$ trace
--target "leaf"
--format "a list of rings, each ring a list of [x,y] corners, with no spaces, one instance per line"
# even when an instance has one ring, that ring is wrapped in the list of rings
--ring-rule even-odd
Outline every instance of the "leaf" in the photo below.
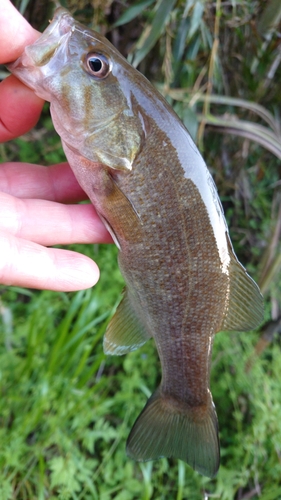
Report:
[[[218,117],[211,115],[206,116],[202,115],[197,115],[199,120],[203,120],[207,124],[216,127],[218,131],[225,133],[232,134],[244,137],[254,141],[266,148],[278,158],[281,159],[281,148],[280,141],[272,131],[265,127],[254,123],[240,120],[231,120]]]
[[[275,487],[273,487],[266,491],[264,491],[262,496],[263,500],[274,500],[278,498],[279,497],[280,499],[281,492],[281,488]]]
[[[0,486],[0,498],[3,500],[8,500],[13,498],[13,491],[12,482],[12,478],[10,479],[5,478],[4,474],[3,473],[3,477],[1,473],[0,479],[1,477]]]
[[[191,107],[188,106],[181,103],[177,103],[174,107],[175,112],[177,113],[187,129],[191,136],[194,141],[196,140],[197,133],[198,127],[198,119],[196,114]]]
[[[203,2],[199,0],[199,2],[198,0],[194,6],[194,7],[190,22],[190,30],[188,34],[188,40],[190,40],[198,29],[202,21],[202,17],[204,12],[205,7]]]
[[[55,457],[51,459],[49,463],[51,471],[51,487],[60,486],[67,486],[69,491],[71,492],[80,491],[80,486],[79,482],[75,479],[77,472],[77,468],[73,460],[68,460],[61,457]]]
[[[195,101],[203,100],[207,99],[211,103],[223,104],[233,106],[237,106],[242,108],[247,109],[253,112],[262,118],[273,130],[277,135],[280,129],[279,125],[276,121],[273,116],[266,108],[255,102],[249,101],[242,99],[225,96],[212,95],[210,96],[202,95],[202,99],[200,96]]]
[[[168,18],[173,7],[175,3],[175,0],[162,0],[159,5],[158,10],[157,10],[150,29],[145,31],[139,42],[139,47],[134,56],[132,61],[129,62],[136,68],[153,47],[159,38],[163,31]]]
[[[188,18],[183,18],[181,21],[173,47],[173,53],[174,59],[179,62],[185,50],[187,34],[190,27],[190,19]]]
[[[144,9],[152,4],[155,0],[143,0],[128,8],[120,17],[117,22],[113,24],[113,28],[116,27],[123,25],[129,22],[138,16]]]
[[[21,0],[19,8],[20,13],[23,15],[28,5],[30,0]]]
[[[273,31],[277,28],[279,23],[281,19],[281,5],[280,0],[272,0],[267,3],[265,9],[262,14],[257,24],[258,31],[260,35],[266,37],[264,38],[270,39]]]
[[[243,99],[220,95],[209,95],[197,93],[192,96],[186,96],[186,90],[176,89],[169,89],[168,95],[175,100],[184,101],[192,103],[192,107],[196,102],[202,102],[206,101],[211,103],[220,104],[239,107],[250,110],[256,114],[261,118],[271,127],[275,134],[279,137],[280,135],[280,126],[278,122],[270,112],[263,106],[259,104],[252,101],[248,101]]]

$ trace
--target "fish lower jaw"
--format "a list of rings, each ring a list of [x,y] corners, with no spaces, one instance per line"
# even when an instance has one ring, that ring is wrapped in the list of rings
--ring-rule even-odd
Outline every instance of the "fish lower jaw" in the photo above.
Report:
[[[19,59],[12,63],[7,66],[8,70],[12,72],[19,80],[35,92],[37,96],[45,100],[49,101],[49,94],[41,87],[43,86],[38,86],[38,81],[42,81],[42,77],[41,70],[33,66],[32,62],[28,56],[24,53]]]

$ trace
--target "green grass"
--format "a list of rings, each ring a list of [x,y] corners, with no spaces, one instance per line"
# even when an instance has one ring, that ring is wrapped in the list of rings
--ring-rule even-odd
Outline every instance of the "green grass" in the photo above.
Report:
[[[122,357],[105,357],[102,348],[102,338],[108,321],[120,297],[123,281],[117,267],[117,251],[113,245],[73,245],[72,249],[85,253],[96,260],[101,270],[101,279],[93,289],[76,293],[59,293],[0,287],[0,500],[43,500],[47,499],[76,500],[197,500],[210,498],[275,500],[281,497],[281,359],[279,338],[272,336],[266,350],[255,356],[255,347],[263,332],[217,334],[214,344],[211,385],[220,425],[221,465],[217,478],[212,480],[200,476],[183,462],[165,459],[138,465],[125,456],[125,443],[132,424],[160,380],[160,367],[153,340],[137,351]],[[253,126],[262,123],[255,113],[257,103],[270,113],[271,126],[278,135],[280,100],[280,66],[268,82],[268,72],[278,58],[276,26],[269,35],[263,12],[264,2],[250,0],[230,2],[162,1],[114,3],[109,18],[98,0],[93,2],[95,10],[82,0],[74,4],[70,0],[65,2],[80,19],[105,31],[115,23],[114,39],[134,63],[140,62],[140,68],[163,92],[195,136],[197,132],[207,162],[215,178],[224,206],[236,252],[249,271],[260,283],[265,293],[266,322],[280,315],[280,237],[277,224],[280,202],[280,160],[245,135],[237,138],[228,130],[201,126],[205,116],[222,120],[225,112],[231,119],[252,121]],[[2,160],[16,160],[47,164],[62,161],[63,155],[46,109],[35,131],[0,148]],[[35,3],[18,1],[17,6],[23,8],[39,29],[43,20],[36,17]],[[266,44],[254,28],[257,23],[268,34]],[[244,99],[238,109],[228,96]]]
[[[212,389],[220,422],[222,453],[222,464],[217,479],[212,481],[197,475],[185,463],[169,460],[137,465],[125,456],[125,441],[134,419],[142,408],[149,394],[159,381],[160,368],[152,341],[140,350],[121,358],[106,358],[101,348],[107,313],[104,301],[108,279],[93,290],[71,294],[45,292],[31,292],[30,296],[23,295],[20,290],[2,291],[2,310],[13,300],[14,306],[10,306],[11,322],[2,323],[0,361],[1,392],[0,411],[1,418],[0,439],[0,499],[43,499],[48,498],[73,499],[137,499],[202,498],[203,491],[213,493],[224,499],[234,498],[237,491],[261,484],[264,492],[278,491],[280,474],[279,456],[281,449],[281,398],[280,387],[281,367],[279,346],[275,345],[267,355],[253,361],[251,372],[246,373],[246,365],[251,355],[256,334],[218,334],[215,342],[212,375]],[[111,262],[112,248],[102,250],[103,256]],[[115,282],[113,286],[117,300],[119,290]],[[112,258],[112,274],[116,271]]]

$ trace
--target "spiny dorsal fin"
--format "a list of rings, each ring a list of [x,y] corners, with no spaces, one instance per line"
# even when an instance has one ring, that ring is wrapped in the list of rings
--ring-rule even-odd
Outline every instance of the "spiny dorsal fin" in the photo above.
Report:
[[[167,400],[158,389],[151,397],[136,421],[130,433],[127,443],[127,455],[136,461],[144,461],[153,460],[164,457],[173,457],[183,460],[200,473],[209,477],[214,477],[218,471],[220,458],[217,417],[211,395],[206,406],[192,407],[176,401]]]
[[[221,330],[247,331],[257,328],[262,321],[264,313],[263,308],[263,299],[258,286],[247,273],[244,267],[239,263],[230,246],[229,248],[231,259],[229,267],[229,272],[230,284],[228,306],[222,325]]]
[[[146,342],[150,337],[150,336],[145,329],[137,317],[131,305],[127,291],[125,291],[123,298],[118,306],[116,312],[110,322],[105,333],[103,346],[105,354],[118,355],[122,355],[128,352],[135,350]]]

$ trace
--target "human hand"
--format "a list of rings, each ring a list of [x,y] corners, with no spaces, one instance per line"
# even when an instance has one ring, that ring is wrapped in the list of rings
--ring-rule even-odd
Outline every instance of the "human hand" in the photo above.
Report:
[[[112,242],[111,238],[99,218],[92,205],[80,205],[76,203],[87,197],[78,184],[70,168],[67,163],[46,167],[22,163],[1,163],[0,170],[0,284],[63,291],[71,291],[87,288],[94,285],[99,277],[99,270],[96,264],[86,256],[72,251],[47,247],[58,244]],[[0,84],[0,142],[7,141],[24,133],[35,125],[41,113],[43,101],[12,75]],[[39,35],[18,12],[8,0],[1,0],[0,25],[0,64],[6,64],[16,59],[22,52],[25,46],[33,42]]]

